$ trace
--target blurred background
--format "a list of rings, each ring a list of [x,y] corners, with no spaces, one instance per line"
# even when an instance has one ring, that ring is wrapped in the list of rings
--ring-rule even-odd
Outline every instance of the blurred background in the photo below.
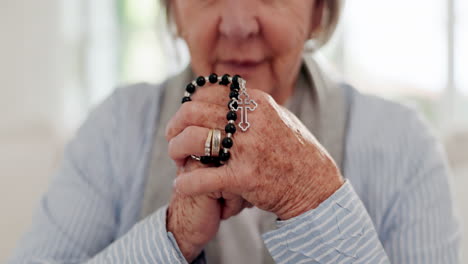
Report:
[[[31,220],[31,216],[41,194],[46,190],[51,174],[60,161],[63,148],[92,107],[98,104],[118,86],[136,82],[158,82],[181,69],[188,60],[183,44],[172,40],[164,26],[164,16],[159,7],[158,0],[28,0],[0,0],[0,213],[0,263],[5,260]],[[374,94],[412,105],[424,113],[445,145],[453,171],[454,190],[463,223],[468,223],[468,192],[464,189],[468,184],[468,0],[400,0],[386,1],[360,0],[347,2],[343,19],[333,41],[322,51],[348,81],[363,92]],[[464,243],[464,252],[468,252],[468,244]],[[175,61],[175,49],[178,55]]]

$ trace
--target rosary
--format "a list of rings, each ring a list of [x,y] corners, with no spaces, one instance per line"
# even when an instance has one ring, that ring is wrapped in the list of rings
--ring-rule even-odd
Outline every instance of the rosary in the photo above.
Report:
[[[213,164],[217,166],[225,164],[230,158],[230,149],[234,145],[233,136],[236,132],[236,122],[238,117],[237,113],[240,112],[240,120],[237,126],[244,132],[246,132],[250,126],[248,119],[248,111],[253,112],[257,107],[257,103],[253,100],[249,98],[246,87],[246,81],[238,75],[232,77],[228,74],[220,76],[214,73],[206,77],[200,76],[186,86],[185,91],[186,91],[182,100],[182,104],[186,103],[191,101],[191,96],[196,92],[197,88],[203,87],[208,82],[212,84],[218,83],[226,86],[230,85],[229,101],[227,105],[229,111],[226,116],[228,122],[225,128],[225,137],[221,142],[221,131],[217,129],[211,129],[208,134],[205,144],[205,155],[201,156],[191,155],[192,158],[199,161],[204,164]]]

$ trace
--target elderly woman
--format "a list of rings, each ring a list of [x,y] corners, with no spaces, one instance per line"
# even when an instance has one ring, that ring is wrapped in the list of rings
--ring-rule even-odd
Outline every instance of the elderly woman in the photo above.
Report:
[[[142,84],[118,90],[94,111],[67,148],[63,163],[41,203],[30,230],[24,237],[11,263],[191,263],[458,263],[459,230],[454,215],[448,179],[448,169],[440,146],[416,114],[400,105],[362,94],[332,77],[303,46],[310,38],[321,45],[329,38],[338,19],[340,0],[203,0],[168,0],[165,5],[178,34],[188,45],[192,61],[186,71],[157,86]]]

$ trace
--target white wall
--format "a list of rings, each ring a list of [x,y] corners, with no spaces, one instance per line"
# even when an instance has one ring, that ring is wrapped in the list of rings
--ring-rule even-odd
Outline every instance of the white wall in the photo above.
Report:
[[[45,191],[51,171],[57,162],[62,144],[63,133],[55,128],[62,127],[64,119],[63,112],[64,82],[64,62],[62,55],[63,48],[60,33],[59,0],[28,1],[24,0],[0,0],[0,213],[0,264],[9,255],[19,236],[29,224],[34,205],[36,204],[41,193]]]
[[[59,63],[60,47],[59,31],[60,22],[57,16],[57,0],[34,1],[20,0],[2,0],[0,11],[0,30],[1,34],[0,51],[1,56],[0,73],[0,82],[2,94],[0,98],[0,106],[3,113],[1,127],[21,126],[32,121],[42,120],[53,121],[60,117],[61,79],[62,71]]]

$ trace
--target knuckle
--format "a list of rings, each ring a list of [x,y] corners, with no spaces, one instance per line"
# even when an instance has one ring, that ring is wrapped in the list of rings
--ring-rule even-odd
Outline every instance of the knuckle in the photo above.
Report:
[[[174,116],[169,122],[166,128],[165,136],[168,141],[174,137],[179,133],[183,131],[184,127],[185,126],[192,120],[196,117],[193,113],[193,110],[197,108],[194,106],[195,102],[189,102],[191,103],[186,103],[181,106]]]
[[[275,99],[269,94],[262,92],[258,95],[258,97],[257,102],[263,106],[269,106],[274,103],[276,103]]]
[[[203,168],[203,165],[199,162],[196,161],[192,159],[188,159],[188,160],[184,168],[186,172],[188,172],[192,171],[196,169]]]
[[[182,137],[183,136],[185,138],[194,138],[198,135],[199,131],[198,131],[197,127],[193,126],[187,126],[183,131]]]
[[[169,155],[172,159],[176,159],[180,158],[179,155],[181,155],[181,150],[188,146],[186,145],[188,144],[192,144],[190,143],[194,141],[192,140],[197,137],[198,133],[197,132],[197,127],[193,126],[188,126],[178,135],[174,137],[169,141],[168,148]]]
[[[238,181],[238,177],[236,176],[238,172],[233,168],[229,166],[225,166],[225,168],[224,172],[219,174],[220,182],[222,183],[223,189],[222,191],[227,191],[226,188],[228,186],[232,188],[237,188],[238,186],[242,186]]]
[[[179,129],[175,126],[174,122],[171,122],[167,128],[166,129],[166,140],[170,141],[174,139],[178,134],[179,133]]]
[[[245,175],[245,177],[240,177],[239,182],[244,186],[247,191],[251,191],[255,189],[258,183],[258,178],[262,173],[262,172],[256,164],[250,164],[252,165],[245,169],[241,175]]]
[[[201,103],[192,101],[193,102],[188,103],[181,114],[181,120],[182,118],[184,124],[194,124],[198,122],[200,109],[202,109]]]
[[[211,94],[210,90],[211,90],[212,87],[208,86],[209,87],[204,87],[201,89],[197,89],[197,92],[193,95],[194,100],[205,100],[210,98]]]
[[[252,99],[253,99],[259,103],[263,103],[267,100],[270,95],[269,94],[264,92],[260,90],[254,89],[251,90],[247,92],[252,95]]]
[[[193,116],[193,114],[196,109],[198,104],[195,102],[194,101],[187,103],[183,104],[181,109],[180,110],[180,118],[182,118],[184,120],[190,120]]]
[[[175,146],[175,139],[171,139],[168,144],[168,152],[169,156],[171,159],[175,159],[176,157],[176,150],[177,148]]]
[[[257,89],[247,89],[247,93],[251,94],[250,95],[255,97],[255,99],[260,98],[258,97],[262,96],[263,92],[261,90]]]
[[[171,122],[169,122],[165,129],[165,137],[167,141],[170,141],[171,139]]]

